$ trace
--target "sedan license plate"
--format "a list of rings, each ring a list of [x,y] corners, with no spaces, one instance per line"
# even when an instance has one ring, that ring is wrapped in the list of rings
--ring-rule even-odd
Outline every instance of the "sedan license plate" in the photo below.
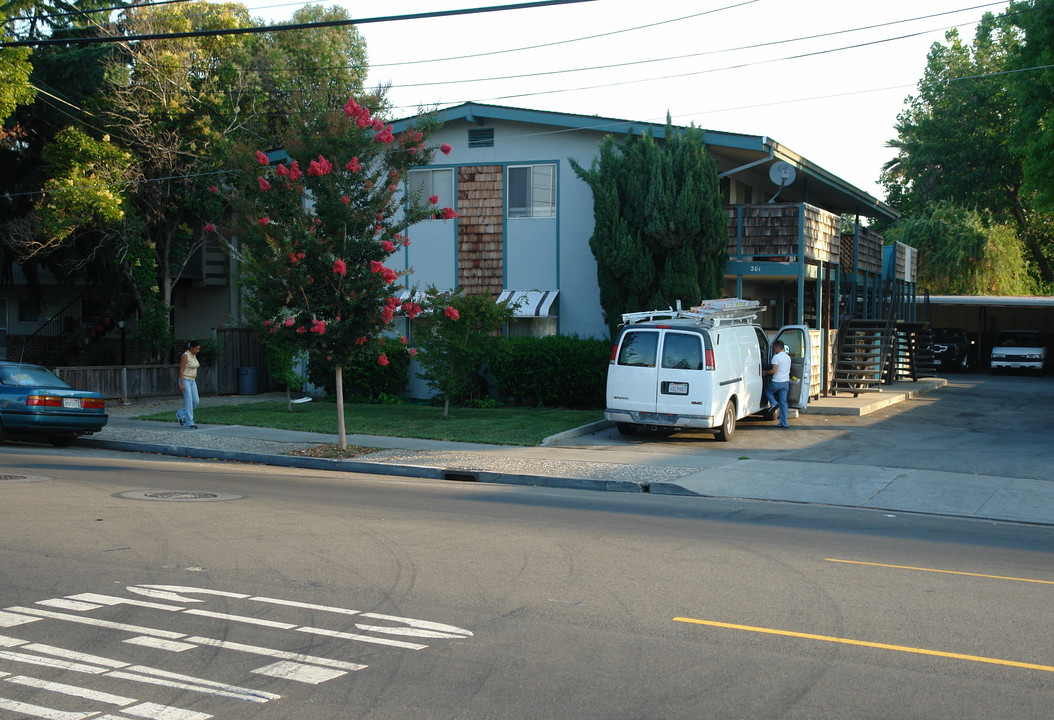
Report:
[[[63,398],[63,408],[68,409],[80,409],[80,402],[78,398]]]
[[[688,395],[688,383],[678,383],[672,382],[668,384],[667,391],[669,394]]]

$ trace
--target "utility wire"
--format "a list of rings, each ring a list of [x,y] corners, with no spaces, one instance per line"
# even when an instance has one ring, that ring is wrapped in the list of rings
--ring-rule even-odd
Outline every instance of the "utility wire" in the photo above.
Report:
[[[598,34],[540,44],[465,55],[454,56],[432,59],[406,61],[371,65],[371,68],[380,67],[389,67],[467,59],[471,59],[544,48],[596,39],[683,21],[740,7],[758,2],[760,0],[747,0],[747,1],[711,10],[652,23]]]
[[[441,17],[472,15],[496,12],[592,2],[597,0],[537,0],[532,2],[454,10],[438,11],[343,20],[336,20],[302,23],[192,31],[172,33],[153,33],[113,37],[107,36],[68,38],[48,38],[44,39],[0,42],[0,48],[13,47],[59,45],[74,45],[206,37],[227,36],[310,29],[410,20],[429,19]]]
[[[919,21],[1002,3],[988,3],[978,6],[867,26],[799,37],[718,50],[711,50],[687,54],[585,67],[490,77],[392,85],[399,88],[423,87],[528,78],[645,65],[649,64],[724,54],[840,35]],[[954,25],[837,48],[817,51],[775,59],[750,62],[726,67],[671,76],[666,77],[681,77],[689,75],[700,74],[807,57],[915,37],[941,30],[946,30],[959,26]]]

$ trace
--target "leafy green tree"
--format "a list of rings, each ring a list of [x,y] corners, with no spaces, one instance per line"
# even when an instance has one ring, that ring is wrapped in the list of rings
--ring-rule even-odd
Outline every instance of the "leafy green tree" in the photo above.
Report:
[[[427,115],[396,138],[391,127],[350,97],[341,113],[327,114],[325,127],[304,127],[292,130],[284,144],[292,160],[273,165],[264,152],[244,153],[241,171],[243,180],[238,224],[231,230],[243,243],[242,281],[246,291],[246,314],[259,331],[269,335],[271,344],[283,344],[327,359],[335,369],[340,445],[345,448],[342,369],[350,362],[356,347],[370,343],[388,329],[398,311],[414,316],[421,310],[414,302],[399,300],[399,274],[383,263],[399,246],[410,242],[401,234],[407,227],[437,213],[436,198],[405,197],[402,183],[411,167],[430,162],[434,149],[426,145],[428,134],[435,128],[435,119]],[[375,361],[382,366],[390,361],[381,353]],[[457,216],[451,208],[442,210],[447,217]]]
[[[1020,295],[1032,293],[1035,288],[1027,272],[1022,244],[1011,225],[990,223],[981,213],[942,201],[903,221],[886,233],[886,240],[902,242],[919,249],[918,283],[936,294]]]
[[[29,76],[33,69],[30,60],[31,50],[27,48],[0,48],[0,124],[6,121],[14,112],[18,106],[31,104],[36,95],[36,89],[29,83]],[[0,38],[6,37],[1,31]]]
[[[455,401],[473,396],[482,381],[481,370],[493,337],[512,316],[513,308],[506,302],[499,303],[489,295],[464,295],[459,290],[451,292],[440,292],[433,286],[426,291],[424,314],[417,324],[415,337],[422,350],[418,359],[423,371],[421,375],[428,385],[442,394],[444,401],[444,417],[448,417],[451,400]]]
[[[1022,34],[1022,41],[1013,48],[1010,57],[1010,69],[1018,71],[1009,78],[1017,109],[1016,125],[1014,136],[1016,151],[1024,158],[1024,192],[1034,194],[1036,206],[1048,213],[1054,213],[1054,0],[1029,0],[1011,3],[1006,13],[1007,18]]]
[[[885,165],[881,179],[889,202],[908,217],[924,212],[935,203],[946,201],[982,210],[992,215],[995,223],[1012,223],[1028,251],[1029,262],[1044,284],[1054,281],[1050,260],[1051,244],[1042,229],[1048,221],[1034,207],[1032,193],[1023,189],[1025,157],[1013,142],[1019,121],[1018,97],[1011,90],[1013,79],[1005,74],[1020,49],[1020,36],[1004,17],[986,13],[978,26],[972,44],[965,44],[954,29],[946,34],[946,44],[935,44],[928,55],[926,68],[916,95],[910,97],[896,124],[897,138],[889,143],[898,156]]]
[[[718,185],[716,165],[706,149],[703,130],[693,127],[685,130],[675,129],[668,117],[664,141],[658,141],[650,134],[643,137],[630,136],[620,144],[609,136],[602,141],[599,154],[588,171],[571,159],[575,171],[593,190],[595,227],[589,245],[597,261],[601,305],[613,336],[624,312],[674,306],[678,300],[688,305],[719,295],[727,257],[727,219]]]

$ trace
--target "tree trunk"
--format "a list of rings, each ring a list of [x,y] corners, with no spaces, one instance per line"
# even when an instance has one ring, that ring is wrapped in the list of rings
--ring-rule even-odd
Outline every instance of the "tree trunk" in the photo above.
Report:
[[[443,417],[448,419],[449,413],[450,397],[448,393],[444,393],[444,413]]]
[[[340,450],[347,450],[347,445],[345,424],[342,379],[342,366],[338,365],[335,371],[336,397],[337,405],[338,427],[338,446]]]

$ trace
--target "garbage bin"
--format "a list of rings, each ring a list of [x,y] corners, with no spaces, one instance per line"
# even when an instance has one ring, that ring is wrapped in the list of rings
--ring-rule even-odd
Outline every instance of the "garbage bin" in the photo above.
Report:
[[[256,395],[258,392],[258,367],[240,367],[238,370],[239,395]]]

